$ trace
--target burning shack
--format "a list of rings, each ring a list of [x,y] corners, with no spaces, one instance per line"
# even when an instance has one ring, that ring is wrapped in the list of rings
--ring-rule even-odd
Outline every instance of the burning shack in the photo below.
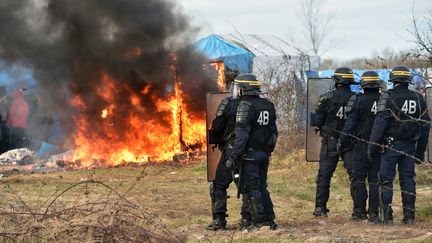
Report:
[[[0,31],[5,38],[0,39],[1,58],[7,66],[18,64],[30,68],[37,82],[38,93],[43,109],[38,110],[49,116],[55,115],[65,136],[55,145],[65,150],[73,150],[64,160],[73,162],[78,160],[82,166],[102,165],[107,166],[128,162],[167,161],[176,158],[181,160],[195,157],[205,150],[206,135],[205,110],[205,92],[218,89],[216,74],[202,68],[207,61],[203,56],[195,51],[191,42],[195,33],[187,18],[173,2],[156,0],[146,1],[136,1],[125,3],[112,0],[81,0],[77,1],[59,0],[26,0],[0,3],[1,18]],[[28,130],[28,136],[33,137],[37,131]],[[10,31],[10,26],[15,26],[14,31]]]

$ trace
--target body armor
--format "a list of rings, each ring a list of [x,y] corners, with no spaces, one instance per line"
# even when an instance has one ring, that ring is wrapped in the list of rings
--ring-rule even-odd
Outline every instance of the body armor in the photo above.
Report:
[[[324,104],[318,106],[317,113],[325,112],[325,119],[324,123],[321,127],[321,136],[331,136],[335,138],[338,138],[340,134],[339,132],[342,131],[346,120],[346,107],[349,100],[354,93],[348,87],[345,87],[329,91],[333,93],[331,95],[327,93],[322,96],[328,100]]]
[[[373,125],[376,115],[378,106],[378,102],[380,95],[380,94],[377,89],[377,91],[375,92],[370,92],[366,91],[365,94],[361,95],[358,99],[362,99],[364,109],[359,121],[357,128],[357,129],[354,133],[354,135],[362,139],[369,140]]]
[[[277,138],[276,119],[276,114],[273,103],[270,100],[256,96],[249,96],[241,102],[238,110],[237,119],[237,123],[240,125],[249,120],[251,123],[251,132],[248,145],[249,147],[257,150],[261,150],[267,152],[272,152],[275,146]]]
[[[396,92],[390,90],[380,99],[380,110],[384,110],[390,117],[390,125],[385,134],[385,139],[390,137],[395,140],[406,141],[416,141],[419,139],[421,131],[421,123],[419,120],[426,110],[426,104],[420,93],[406,89],[401,88]]]

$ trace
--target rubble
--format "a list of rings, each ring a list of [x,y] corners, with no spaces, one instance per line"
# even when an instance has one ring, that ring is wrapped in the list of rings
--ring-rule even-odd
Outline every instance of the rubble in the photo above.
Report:
[[[0,165],[27,165],[33,163],[34,160],[38,157],[36,152],[30,150],[26,148],[19,148],[21,149],[16,149],[10,150],[0,155]]]

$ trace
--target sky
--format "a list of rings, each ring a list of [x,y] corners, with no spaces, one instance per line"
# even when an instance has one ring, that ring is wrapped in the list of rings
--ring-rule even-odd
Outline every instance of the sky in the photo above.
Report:
[[[411,37],[407,30],[411,25],[413,0],[326,0],[323,10],[333,15],[333,19],[331,23],[331,30],[328,35],[331,42],[329,50],[323,54],[321,58],[333,58],[339,60],[348,60],[353,58],[370,57],[373,53],[389,48],[397,51],[412,48]],[[178,0],[184,11],[191,19],[193,24],[201,28],[197,38],[204,37],[210,34],[223,34],[235,32],[259,34],[274,34],[298,46],[302,46],[303,27],[300,20],[301,8],[301,0]],[[415,0],[414,10],[416,15],[420,17],[426,15],[427,11],[432,11],[432,0]]]

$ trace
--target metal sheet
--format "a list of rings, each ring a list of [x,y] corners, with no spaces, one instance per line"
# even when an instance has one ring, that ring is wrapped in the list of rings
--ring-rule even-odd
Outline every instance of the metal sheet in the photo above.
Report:
[[[222,100],[228,95],[228,92],[210,92],[212,93],[207,93],[206,98],[206,119],[207,137],[207,141],[209,141],[208,136],[208,132],[211,127],[211,124],[215,117],[217,109]],[[221,156],[221,152],[217,148],[213,150],[213,145],[207,144],[207,178],[209,182],[214,181],[216,173],[216,169]]]
[[[319,162],[319,155],[321,147],[321,139],[315,131],[316,127],[312,127],[311,124],[312,117],[315,112],[317,102],[320,96],[321,95],[331,89],[333,88],[334,82],[331,78],[309,78],[307,84],[307,115],[306,138],[306,161],[311,162]]]
[[[432,87],[428,87],[425,91],[425,97],[429,113],[429,114],[432,118]],[[432,135],[432,128],[429,135],[429,140],[427,150],[427,154],[428,162],[431,163],[432,163],[432,145],[431,141]]]

